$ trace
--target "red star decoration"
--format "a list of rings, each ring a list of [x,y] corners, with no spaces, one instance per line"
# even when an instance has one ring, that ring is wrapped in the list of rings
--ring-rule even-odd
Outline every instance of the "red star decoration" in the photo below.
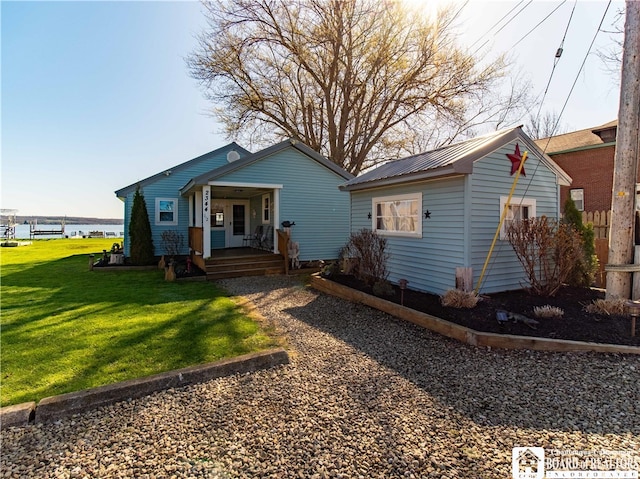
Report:
[[[519,146],[516,142],[515,151],[513,154],[505,154],[511,162],[511,175],[517,172],[519,167],[522,160],[522,156],[520,152]],[[526,176],[524,166],[523,164],[521,172],[522,176]]]

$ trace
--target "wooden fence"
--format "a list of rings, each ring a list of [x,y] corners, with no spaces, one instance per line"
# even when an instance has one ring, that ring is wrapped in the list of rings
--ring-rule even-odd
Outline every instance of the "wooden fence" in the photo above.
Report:
[[[582,218],[583,224],[592,223],[594,227],[595,238],[598,239],[600,238],[605,239],[609,237],[609,231],[611,220],[611,210],[607,211],[598,211],[590,212],[582,211]]]

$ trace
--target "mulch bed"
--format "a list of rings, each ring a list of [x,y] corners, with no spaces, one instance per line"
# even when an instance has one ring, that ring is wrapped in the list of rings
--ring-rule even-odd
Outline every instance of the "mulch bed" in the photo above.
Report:
[[[506,334],[613,344],[640,346],[640,323],[636,328],[636,337],[631,336],[631,319],[627,316],[590,314],[583,309],[594,300],[604,298],[604,291],[587,288],[564,287],[553,297],[541,297],[530,294],[525,290],[519,290],[482,296],[482,300],[472,309],[462,309],[441,306],[440,296],[406,289],[404,293],[404,306],[435,316],[478,331]],[[496,310],[503,310],[524,315],[540,321],[535,330],[524,324],[510,321],[505,324],[499,324],[496,318]],[[343,285],[371,294],[372,290],[354,277],[347,275],[335,275],[327,278]],[[562,318],[534,318],[533,307],[545,305],[557,306],[565,312]],[[394,295],[383,298],[401,305],[401,291],[394,285]]]

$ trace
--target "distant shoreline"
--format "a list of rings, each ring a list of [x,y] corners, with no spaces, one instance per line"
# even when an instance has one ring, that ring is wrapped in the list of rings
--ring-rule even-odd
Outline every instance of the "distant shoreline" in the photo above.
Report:
[[[56,216],[35,216],[15,215],[16,224],[22,224],[29,223],[36,221],[38,225],[60,225],[64,219],[65,225],[85,225],[89,224],[112,225],[124,225],[123,219],[117,219],[111,218],[107,219],[103,218]],[[0,221],[3,225],[8,223],[8,215],[0,215]]]

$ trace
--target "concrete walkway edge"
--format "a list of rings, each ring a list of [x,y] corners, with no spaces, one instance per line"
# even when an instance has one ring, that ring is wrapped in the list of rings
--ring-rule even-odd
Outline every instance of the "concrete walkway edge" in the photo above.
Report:
[[[283,348],[277,348],[181,369],[84,390],[45,398],[38,403],[32,402],[9,406],[0,409],[0,429],[12,426],[25,426],[33,419],[37,423],[51,422],[70,415],[86,412],[102,406],[129,399],[138,398],[161,390],[203,382],[220,377],[251,372],[289,363],[289,356]]]

